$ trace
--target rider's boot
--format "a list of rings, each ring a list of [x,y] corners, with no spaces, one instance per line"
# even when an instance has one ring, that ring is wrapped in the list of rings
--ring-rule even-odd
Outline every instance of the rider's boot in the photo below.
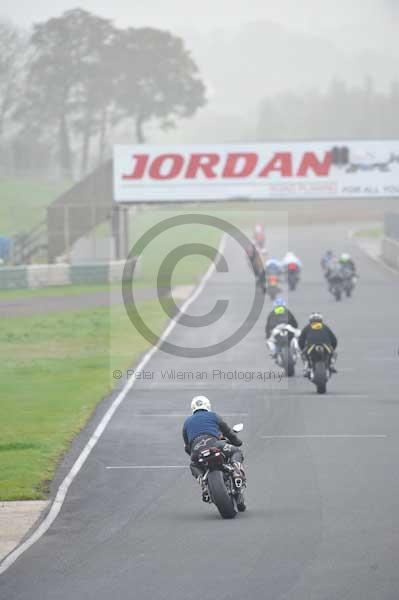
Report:
[[[303,364],[303,375],[305,378],[309,378],[310,374],[310,368],[309,363],[306,359]]]
[[[197,481],[201,487],[202,491],[202,498],[203,502],[208,503],[210,502],[210,497],[207,485],[206,484],[203,480],[203,476],[201,475],[196,478],[198,480]]]
[[[276,345],[272,338],[271,340],[270,337],[267,341],[267,345],[270,352],[270,355],[273,360],[276,356]]]

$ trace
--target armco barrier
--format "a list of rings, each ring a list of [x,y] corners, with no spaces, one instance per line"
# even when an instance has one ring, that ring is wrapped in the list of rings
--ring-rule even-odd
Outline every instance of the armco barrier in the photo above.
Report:
[[[28,267],[22,266],[18,267],[0,267],[0,289],[22,289],[28,287]]]
[[[109,280],[109,264],[80,264],[70,266],[70,280],[71,284],[92,284],[108,282]]]
[[[73,284],[86,284],[117,283],[122,281],[123,273],[126,261],[112,261],[108,263],[94,263],[74,265],[65,264],[35,265],[12,267],[0,267],[0,289],[13,289],[36,288],[54,286],[63,286]],[[141,262],[139,261],[135,271],[135,277],[141,278],[142,274]]]

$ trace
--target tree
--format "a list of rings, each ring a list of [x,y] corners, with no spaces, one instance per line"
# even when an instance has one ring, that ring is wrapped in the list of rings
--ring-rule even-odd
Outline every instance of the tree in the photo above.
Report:
[[[72,151],[72,140],[74,132],[82,138],[81,172],[87,171],[91,137],[96,133],[98,125],[96,118],[98,111],[109,101],[111,84],[103,68],[103,58],[114,32],[111,22],[79,9],[66,11],[61,17],[51,19],[35,26],[30,42],[32,51],[26,82],[26,93],[18,114],[21,120],[37,126],[46,131],[54,127],[56,134],[59,160],[61,168],[65,175],[71,177],[73,168]]]
[[[114,40],[116,32],[110,21],[80,11],[83,17],[81,23],[81,57],[79,79],[76,83],[76,94],[75,117],[73,117],[74,129],[82,138],[81,174],[86,173],[88,169],[91,139],[100,132],[100,145],[104,145],[110,107],[114,104],[114,80],[117,73],[117,69]],[[104,152],[102,147],[100,153]]]
[[[136,29],[130,28],[119,33],[120,76],[117,82],[119,104],[126,117],[134,118],[136,139],[141,143],[145,141],[144,124],[153,119],[159,121],[162,128],[166,129],[175,127],[177,119],[191,116],[206,103],[204,85],[200,78],[197,66],[185,47],[182,39],[167,32],[149,28]]]
[[[23,58],[26,47],[25,40],[23,33],[7,21],[2,20],[0,23],[0,141],[3,136],[5,124],[13,108],[18,97],[18,90],[20,82],[20,69],[22,65]]]

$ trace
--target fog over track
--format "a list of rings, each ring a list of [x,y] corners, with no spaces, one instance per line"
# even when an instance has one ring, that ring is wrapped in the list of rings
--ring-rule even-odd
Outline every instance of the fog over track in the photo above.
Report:
[[[154,376],[138,382],[123,402],[71,487],[61,513],[48,532],[0,577],[1,600],[102,600],[130,598],[141,600],[200,600],[206,595],[225,600],[262,598],[292,600],[393,599],[398,597],[399,530],[397,512],[399,493],[398,460],[399,436],[398,364],[399,326],[397,311],[399,280],[362,254],[347,238],[345,226],[319,226],[272,230],[269,235],[270,253],[278,256],[292,249],[304,260],[304,277],[297,292],[289,293],[289,305],[303,325],[311,310],[321,311],[339,337],[338,375],[330,381],[327,396],[317,396],[313,386],[298,373],[294,380],[214,380],[213,371],[278,371],[265,350],[264,325],[270,305],[267,301],[260,320],[238,345],[218,356],[193,361],[157,352],[145,368]],[[188,462],[182,446],[181,427],[192,395],[206,393],[219,413],[229,415],[229,423],[243,421],[248,489],[248,511],[232,521],[221,521],[215,508],[201,504],[200,491],[185,466]],[[214,344],[232,333],[246,316],[253,298],[253,279],[240,249],[231,241],[224,252],[231,271],[214,275],[188,312],[198,315],[208,312],[220,298],[230,300],[225,316],[213,326],[193,329],[178,325],[170,336],[171,343],[189,346]],[[321,253],[327,248],[353,252],[361,277],[353,298],[337,304],[328,294],[319,265]],[[208,376],[188,381],[162,378],[162,370],[201,371]]]

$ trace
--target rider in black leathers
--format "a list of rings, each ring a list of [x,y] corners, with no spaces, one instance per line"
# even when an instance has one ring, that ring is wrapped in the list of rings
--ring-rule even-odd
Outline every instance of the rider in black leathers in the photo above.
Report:
[[[325,344],[333,350],[333,363],[335,362],[335,353],[338,343],[337,337],[329,327],[324,322],[322,315],[318,313],[312,313],[309,318],[309,322],[302,331],[298,339],[298,345],[304,357],[307,349],[314,344]],[[331,363],[330,368],[332,372],[336,372],[335,365]]]

